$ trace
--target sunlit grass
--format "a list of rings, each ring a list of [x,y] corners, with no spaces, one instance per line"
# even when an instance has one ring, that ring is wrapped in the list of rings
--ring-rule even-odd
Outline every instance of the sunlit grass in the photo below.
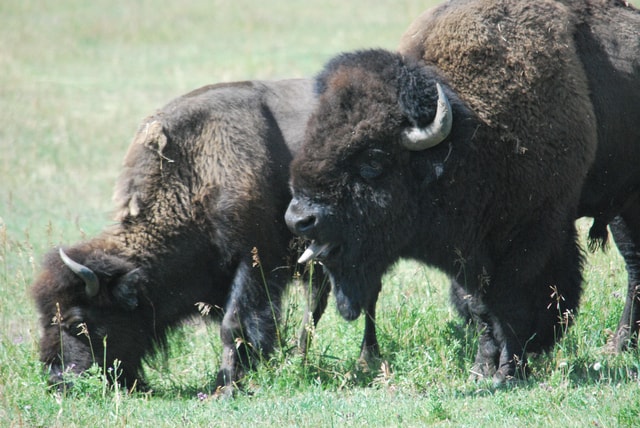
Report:
[[[279,331],[284,345],[247,377],[235,400],[211,400],[209,394],[219,364],[221,349],[217,323],[206,323],[198,316],[170,335],[168,353],[151,358],[145,368],[153,394],[130,393],[107,384],[104,371],[75,380],[78,387],[64,395],[49,391],[38,358],[38,317],[27,293],[44,252],[54,245],[91,238],[110,223],[111,194],[124,153],[140,121],[173,98],[199,86],[220,81],[311,76],[335,53],[356,48],[381,47],[393,49],[408,23],[433,1],[309,2],[138,1],[134,2],[10,0],[0,3],[0,205],[0,426],[246,426],[248,422],[257,425],[298,426],[419,426],[433,424],[461,426],[588,426],[633,426],[640,418],[639,382],[640,357],[637,351],[614,357],[604,351],[608,331],[616,327],[625,296],[626,272],[615,250],[587,255],[585,292],[580,312],[564,340],[551,353],[533,360],[530,379],[502,389],[466,380],[476,349],[475,332],[463,325],[448,302],[448,280],[441,274],[416,263],[404,261],[386,275],[379,304],[377,325],[382,355],[379,365],[365,368],[357,359],[364,326],[363,318],[348,324],[338,316],[332,300],[318,327],[306,361],[294,351],[305,299],[299,286],[288,290]]]

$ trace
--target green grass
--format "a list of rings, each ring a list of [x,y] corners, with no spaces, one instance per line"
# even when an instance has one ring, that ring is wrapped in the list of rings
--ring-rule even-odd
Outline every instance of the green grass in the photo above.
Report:
[[[36,311],[27,294],[43,252],[55,244],[74,242],[94,235],[110,223],[111,193],[124,153],[140,121],[171,99],[194,88],[219,81],[312,76],[335,52],[376,46],[393,49],[408,23],[434,1],[307,1],[203,1],[179,2],[142,0],[129,2],[8,0],[0,3],[0,236],[0,426],[278,426],[425,426],[632,426],[640,420],[639,382],[640,358],[638,351],[615,357],[603,352],[608,330],[615,328],[622,308],[626,275],[616,251],[589,255],[583,304],[573,329],[552,353],[533,361],[531,380],[496,390],[488,384],[466,381],[475,352],[475,334],[462,326],[448,303],[448,283],[441,274],[414,263],[402,262],[386,276],[379,305],[378,328],[385,369],[364,371],[357,360],[364,320],[348,323],[340,319],[332,304],[320,324],[307,363],[285,347],[246,378],[247,389],[231,401],[200,400],[214,378],[221,357],[217,325],[194,320],[171,336],[169,356],[152,360],[146,369],[154,394],[130,394],[107,387],[98,376],[81,379],[77,388],[64,397],[48,392],[38,359]],[[282,335],[292,345],[302,316],[301,290],[292,288],[286,307]]]

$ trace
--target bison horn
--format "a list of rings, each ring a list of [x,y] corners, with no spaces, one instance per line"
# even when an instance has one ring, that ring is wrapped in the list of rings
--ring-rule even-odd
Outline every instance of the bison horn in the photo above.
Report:
[[[440,84],[436,83],[438,95],[437,108],[436,115],[433,122],[424,128],[414,127],[403,132],[402,145],[409,150],[414,151],[418,151],[430,148],[435,146],[444,140],[449,134],[451,130],[453,120],[450,104]]]
[[[69,267],[71,271],[80,277],[85,283],[85,292],[89,298],[96,296],[99,290],[99,281],[97,275],[89,268],[73,260],[65,254],[61,247],[59,251],[60,256],[65,265]]]

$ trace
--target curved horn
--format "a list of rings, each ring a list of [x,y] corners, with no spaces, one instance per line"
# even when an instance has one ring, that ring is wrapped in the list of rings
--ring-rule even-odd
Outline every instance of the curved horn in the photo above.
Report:
[[[404,131],[402,137],[402,145],[409,150],[418,151],[433,147],[443,141],[449,134],[451,130],[453,118],[450,104],[440,84],[436,83],[438,95],[437,108],[436,115],[433,122],[423,128],[414,127]]]
[[[73,260],[65,254],[61,247],[58,252],[65,265],[85,282],[85,292],[89,298],[96,296],[99,290],[99,281],[97,275],[89,268]]]

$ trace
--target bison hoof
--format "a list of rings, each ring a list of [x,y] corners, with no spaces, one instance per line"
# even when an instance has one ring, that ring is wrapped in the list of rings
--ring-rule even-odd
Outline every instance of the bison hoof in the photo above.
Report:
[[[496,368],[494,364],[490,363],[475,363],[471,369],[469,379],[471,381],[480,381],[491,378],[496,372]]]
[[[380,366],[381,360],[379,348],[377,344],[372,346],[364,346],[358,359],[358,365],[360,369],[366,372],[373,370],[377,370]]]
[[[240,375],[236,372],[235,377],[231,370],[224,368],[219,370],[216,380],[215,389],[213,396],[215,398],[229,398],[233,397],[234,393],[239,388],[234,378]]]
[[[369,346],[363,346],[361,350],[360,359],[363,360],[367,361],[374,360],[378,360],[380,357],[380,350],[378,345],[376,342],[376,344]]]
[[[631,335],[630,329],[628,325],[623,325],[613,334],[611,336],[607,342],[606,346],[606,350],[610,353],[614,354],[618,354],[637,347],[637,339],[636,334]]]
[[[499,370],[493,375],[492,380],[493,386],[497,388],[511,383],[516,379],[511,373],[510,375],[511,370],[503,370]]]
[[[234,397],[236,390],[237,392],[237,388],[234,383],[230,385],[226,386],[218,386],[215,391],[212,395],[212,398],[217,399],[221,399],[226,400],[231,399]]]
[[[494,388],[515,383],[519,381],[523,381],[527,379],[529,374],[529,367],[525,360],[517,363],[513,362],[510,362],[501,366],[495,373],[492,378]]]
[[[297,349],[298,354],[302,356],[306,359],[308,353],[308,349],[311,343],[313,334],[311,328],[306,327],[301,330],[298,338]]]

